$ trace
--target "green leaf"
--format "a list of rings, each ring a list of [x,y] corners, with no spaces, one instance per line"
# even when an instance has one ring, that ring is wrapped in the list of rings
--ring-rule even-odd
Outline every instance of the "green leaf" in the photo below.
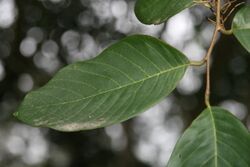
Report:
[[[96,58],[88,61],[75,63],[66,67],[59,71],[51,81],[41,89],[29,93],[26,97],[15,115],[24,122],[34,126],[39,126],[48,127],[62,131],[74,131],[98,128],[121,122],[135,116],[139,113],[147,109],[170,93],[175,87],[184,74],[189,62],[185,56],[181,52],[157,39],[148,36],[138,35],[128,37],[105,50]]]
[[[183,10],[194,5],[194,0],[137,0],[137,2],[135,6],[135,13],[137,17],[142,23],[147,24],[159,24],[166,21],[167,20],[171,17]]]
[[[205,110],[201,114],[184,133],[182,137],[178,141],[167,167],[250,167],[250,135],[248,131],[240,121],[229,112],[221,108],[213,107]]]
[[[233,20],[233,32],[236,37],[240,42],[246,49],[250,54],[250,6],[248,5],[249,6],[245,6],[237,12]]]

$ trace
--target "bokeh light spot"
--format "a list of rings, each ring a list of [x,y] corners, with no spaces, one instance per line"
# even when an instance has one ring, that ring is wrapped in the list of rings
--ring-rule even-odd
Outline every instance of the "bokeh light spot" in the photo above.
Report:
[[[119,18],[126,15],[127,13],[128,8],[127,3],[123,0],[119,0],[117,1],[113,1],[111,4],[111,11],[114,17]]]
[[[33,87],[34,83],[32,77],[28,74],[23,74],[19,77],[18,82],[18,87],[22,92],[26,92],[30,91]]]
[[[30,37],[26,37],[28,38],[24,38],[21,43],[20,46],[20,48],[19,48],[22,55],[26,57],[30,57],[31,56],[36,52],[37,48],[37,43],[35,39]]]
[[[16,15],[17,15],[17,10],[16,8],[13,0],[0,0],[0,27],[4,28],[8,28],[9,27],[14,23]]]
[[[226,100],[222,102],[221,101],[220,106],[226,109],[234,115],[239,119],[242,120],[247,116],[248,112],[246,106],[243,104],[234,100]]]

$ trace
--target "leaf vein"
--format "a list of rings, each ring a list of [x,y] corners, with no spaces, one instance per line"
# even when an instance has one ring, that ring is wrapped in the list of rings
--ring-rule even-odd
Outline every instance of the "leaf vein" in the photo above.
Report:
[[[183,68],[189,65],[189,63],[185,64],[183,64],[160,72],[152,75],[148,77],[138,80],[134,82],[129,83],[121,86],[119,86],[115,88],[99,92],[96,94],[95,94],[81,98],[72,100],[59,103],[48,105],[43,105],[34,107],[37,108],[53,106],[68,104],[78,102],[89,98],[93,98],[93,97],[107,93],[124,88],[128,87],[135,84],[142,82],[147,80],[158,76],[159,75],[163,75],[165,74],[173,71],[176,70]]]

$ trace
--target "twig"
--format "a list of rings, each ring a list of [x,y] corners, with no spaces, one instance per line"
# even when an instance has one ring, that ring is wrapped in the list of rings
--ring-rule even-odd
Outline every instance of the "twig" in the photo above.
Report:
[[[206,84],[205,99],[205,103],[207,107],[210,107],[210,69],[211,55],[215,45],[218,34],[221,28],[221,0],[218,0],[214,3],[216,3],[216,24],[212,39],[210,46],[207,53],[205,57],[206,65],[206,73],[207,71],[206,80]]]
[[[237,7],[245,3],[246,2],[243,2],[236,4],[229,12],[223,19],[223,23],[225,23],[229,17]]]
[[[219,32],[224,33],[222,34],[230,35],[233,33],[232,30],[226,30],[224,26],[224,24],[230,15],[231,15],[235,8],[236,8],[242,4],[243,3],[239,3],[234,6],[229,12],[229,10],[233,3],[235,3],[237,0],[228,1],[228,2],[223,1],[226,4],[222,5],[221,2],[222,0],[214,0],[210,1],[206,0],[200,1],[200,3],[210,8],[210,10],[214,13],[216,17],[216,21],[212,21],[214,20],[208,18],[208,20],[214,24],[215,26],[212,39],[210,45],[206,54],[204,58],[200,61],[191,61],[190,65],[195,66],[200,66],[204,64],[206,64],[206,82],[205,99],[205,103],[208,108],[210,108],[210,81],[210,65],[212,52],[214,48]],[[226,14],[226,16],[222,16],[225,14]]]

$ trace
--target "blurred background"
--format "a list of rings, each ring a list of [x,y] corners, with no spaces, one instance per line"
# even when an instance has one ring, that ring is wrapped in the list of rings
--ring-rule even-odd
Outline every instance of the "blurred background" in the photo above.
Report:
[[[203,95],[204,91],[204,67],[189,68],[176,90],[167,98],[141,115],[124,123],[101,129],[71,133],[64,133],[44,128],[34,128],[23,124],[14,118],[12,114],[18,106],[26,93],[42,86],[62,67],[70,63],[93,58],[106,47],[124,37],[133,34],[148,34],[162,39],[181,50],[192,60],[200,60],[205,54],[210,42],[213,31],[213,25],[206,19],[212,15],[209,10],[202,7],[194,7],[184,11],[173,17],[165,24],[154,26],[147,26],[139,23],[133,12],[135,0],[0,0],[0,167],[164,167],[167,163],[176,141],[184,130],[201,111],[205,108]],[[212,86],[211,103],[228,109],[241,120],[250,130],[250,55],[237,41],[233,36],[220,36],[213,53],[212,76]]]

